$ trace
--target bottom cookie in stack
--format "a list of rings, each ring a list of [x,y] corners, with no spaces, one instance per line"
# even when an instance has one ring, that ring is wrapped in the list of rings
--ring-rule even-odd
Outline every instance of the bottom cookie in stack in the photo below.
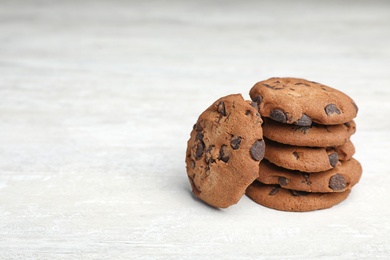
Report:
[[[348,197],[350,190],[342,191],[344,192],[324,193],[312,193],[301,191],[291,190],[282,188],[278,185],[270,185],[264,184],[258,181],[256,181],[248,187],[246,193],[252,200],[261,205],[274,209],[285,211],[303,212],[329,208],[343,201]]]

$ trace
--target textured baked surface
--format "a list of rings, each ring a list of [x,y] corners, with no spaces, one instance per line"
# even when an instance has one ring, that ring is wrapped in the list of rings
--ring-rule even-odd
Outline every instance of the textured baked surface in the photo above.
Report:
[[[309,193],[307,192],[290,190],[282,188],[278,185],[267,185],[256,181],[247,188],[246,195],[255,202],[266,207],[279,210],[286,211],[303,212],[329,208],[343,201],[348,197],[350,190],[347,190],[343,192],[333,193]]]
[[[350,121],[357,116],[358,109],[353,100],[347,95],[340,91],[325,85],[315,82],[297,78],[271,78],[255,84],[250,91],[250,95],[253,101],[257,102],[259,106],[259,110],[262,116],[271,118],[281,123],[296,124],[302,126],[310,126],[313,122],[321,124],[330,125],[341,124]]]
[[[339,164],[339,160],[349,160],[353,155],[355,151],[352,143],[348,140],[344,145],[337,147],[311,147],[295,146],[278,143],[265,138],[266,148],[264,158],[273,163],[281,167],[293,170],[297,170],[305,172],[316,172],[325,171],[334,168]]]
[[[299,146],[324,147],[339,146],[345,144],[356,131],[356,125],[353,120],[344,124],[336,125],[323,125],[313,124],[310,126],[300,126],[280,123],[264,117],[263,132],[265,137],[274,141],[281,143]]]
[[[355,147],[351,141],[350,140],[343,144],[344,145],[334,147],[335,152],[338,154],[339,160],[344,161],[350,160],[355,153]]]
[[[265,160],[260,163],[259,176],[257,180],[266,184],[279,184],[281,187],[289,189],[311,192],[342,192],[351,188],[360,181],[362,173],[362,168],[360,163],[356,160],[352,158],[351,160],[341,162],[337,167],[327,171],[311,173],[290,170],[279,167]]]
[[[238,202],[245,192],[246,188],[258,177],[259,162],[263,159],[265,147],[262,132],[262,120],[258,111],[249,101],[245,101],[240,94],[234,94],[219,99],[215,102],[201,114],[191,133],[191,136],[188,142],[186,156],[186,166],[187,172],[192,188],[194,194],[207,203],[215,207],[225,208]]]

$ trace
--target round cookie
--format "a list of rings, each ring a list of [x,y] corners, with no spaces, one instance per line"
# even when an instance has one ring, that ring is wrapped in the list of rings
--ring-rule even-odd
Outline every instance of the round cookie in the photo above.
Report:
[[[343,192],[333,193],[310,193],[285,189],[277,185],[267,185],[256,181],[247,188],[246,195],[255,202],[266,207],[278,210],[297,212],[303,212],[329,208],[343,201],[348,197],[350,190],[347,190]]]
[[[263,132],[264,136],[271,140],[281,143],[298,146],[321,147],[325,147],[340,146],[347,142],[356,131],[356,125],[353,120],[344,124],[336,125],[323,125],[313,124],[310,126],[300,126],[280,123],[264,117]]]
[[[319,172],[328,170],[334,168],[339,164],[339,160],[345,160],[346,158],[350,159],[354,153],[353,144],[349,141],[344,145],[337,147],[329,147],[325,148],[319,147],[312,147],[294,146],[278,143],[265,138],[266,148],[264,158],[276,165],[291,170],[298,170],[304,172]]]
[[[247,187],[258,177],[259,163],[262,159],[264,155],[265,146],[262,133],[262,120],[256,106],[252,106],[252,102],[244,100],[240,94],[236,94],[220,98],[215,102],[200,115],[197,122],[194,127],[187,145],[186,158],[186,169],[192,188],[194,194],[206,203],[215,207],[225,208],[237,203],[244,194]]]
[[[294,124],[302,126],[310,126],[313,122],[326,125],[332,125],[341,124],[350,121],[357,116],[358,109],[353,100],[347,95],[340,91],[325,85],[315,82],[297,78],[270,78],[270,79],[258,82],[254,85],[250,91],[250,96],[252,100],[258,103],[261,115],[282,123]]]
[[[323,193],[332,192],[342,192],[351,188],[360,181],[362,173],[362,168],[359,162],[352,158],[351,160],[340,163],[337,167],[327,171],[315,173],[308,173],[290,170],[279,167],[265,160],[263,160],[260,164],[258,181],[267,184],[279,184],[281,187],[289,189],[310,192],[319,192]]]

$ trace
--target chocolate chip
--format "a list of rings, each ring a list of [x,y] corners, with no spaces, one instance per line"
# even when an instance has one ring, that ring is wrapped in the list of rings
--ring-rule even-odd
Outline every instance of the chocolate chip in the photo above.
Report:
[[[299,83],[295,83],[295,85],[301,85],[308,86],[309,88],[310,85],[306,83],[297,82]]]
[[[256,102],[251,102],[251,106],[257,110],[258,112],[259,110],[258,103]]]
[[[280,90],[284,88],[284,87],[271,86],[271,85],[263,83],[264,86],[271,89],[276,90]]]
[[[332,190],[337,191],[341,191],[345,189],[347,184],[344,176],[340,174],[336,174],[331,177],[329,181],[329,186]]]
[[[268,195],[272,196],[278,193],[279,191],[279,187],[275,186],[276,187],[273,187],[271,191],[270,191]]]
[[[228,162],[230,158],[229,155],[229,151],[227,145],[222,145],[220,150],[219,159],[226,163]]]
[[[339,159],[338,160],[338,155],[335,151],[333,154],[332,152],[329,156],[328,154],[330,164],[333,168],[336,167],[337,164]]]
[[[307,134],[309,132],[310,128],[311,127],[305,126],[298,126],[293,129],[295,131],[299,131],[304,134]]]
[[[262,100],[263,99],[261,95],[256,96],[254,99],[253,97],[253,101],[257,103],[259,106],[261,104]]]
[[[195,139],[196,140],[202,140],[204,136],[202,132],[197,132]]]
[[[300,191],[293,190],[289,190],[292,195],[295,196],[306,196],[310,194],[308,192]]]
[[[306,114],[302,114],[302,117],[299,119],[298,120],[296,123],[296,125],[303,126],[310,126],[312,123],[312,119],[308,116]]]
[[[194,127],[196,127],[196,131],[199,131],[197,132],[202,131],[203,131],[203,127],[199,124],[195,124]]]
[[[337,107],[335,104],[330,104],[326,106],[325,109],[326,114],[329,116],[335,113],[339,115],[341,114],[341,112]]]
[[[217,107],[217,109],[218,113],[222,115],[222,116],[226,116],[226,112],[225,105],[223,101],[220,101]]]
[[[213,153],[211,152],[215,146],[213,145],[211,145],[206,149],[205,154],[205,159],[206,163],[211,164],[209,163],[214,163],[215,161],[215,159],[213,157]]]
[[[307,183],[305,184],[310,185],[313,183],[308,179],[310,178],[310,174],[308,173],[301,173],[303,178],[305,179],[300,182],[303,183]]]
[[[286,115],[282,110],[278,109],[273,109],[270,114],[270,118],[274,120],[282,123],[286,123],[287,121],[287,117]]]
[[[286,186],[289,182],[290,180],[285,177],[279,177],[278,179],[278,183],[282,186]]]
[[[199,141],[201,142],[198,142],[196,149],[195,155],[195,159],[199,160],[198,159],[203,155],[203,150],[204,152],[205,145],[203,141]]]
[[[251,146],[250,151],[251,156],[255,161],[259,161],[263,159],[265,150],[265,145],[264,140],[258,140]]]
[[[299,154],[297,152],[293,152],[294,157],[298,160],[299,158]]]
[[[242,138],[238,136],[234,136],[231,141],[230,144],[233,149],[236,150],[240,147],[241,140]]]

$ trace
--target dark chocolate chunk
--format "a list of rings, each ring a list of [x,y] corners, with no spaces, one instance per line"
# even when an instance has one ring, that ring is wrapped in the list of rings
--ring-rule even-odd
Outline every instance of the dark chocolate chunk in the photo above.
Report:
[[[201,132],[199,131],[203,131],[203,127],[199,124],[195,124],[194,127],[196,127],[196,131]]]
[[[205,155],[205,159],[206,163],[211,164],[209,163],[213,163],[215,162],[215,158],[214,160],[213,155],[211,151],[212,151],[215,146],[214,145],[210,145],[206,150]]]
[[[195,155],[195,159],[199,160],[198,159],[203,155],[203,150],[204,152],[205,145],[203,141],[199,141],[201,142],[198,142],[196,149]]]
[[[299,158],[299,154],[297,152],[293,152],[294,157],[298,160]]]
[[[258,140],[251,146],[250,151],[251,156],[255,161],[259,161],[263,159],[265,151],[265,145],[264,140]]]
[[[304,191],[289,190],[292,195],[295,196],[305,196],[309,195],[309,193]]]
[[[257,110],[258,112],[259,110],[258,103],[253,101],[252,103],[251,101],[251,106]]]
[[[195,140],[202,140],[204,136],[202,132],[197,132]]]
[[[238,136],[234,136],[231,141],[230,144],[233,149],[236,150],[240,147],[241,140],[242,138]]]
[[[286,123],[287,121],[287,117],[286,115],[282,110],[278,109],[273,109],[270,114],[270,118],[274,120],[282,123]]]
[[[335,104],[330,104],[326,106],[325,109],[326,114],[329,116],[335,113],[339,115],[341,114],[341,112],[337,107]]]
[[[219,159],[226,163],[228,162],[230,158],[229,155],[229,151],[227,145],[222,145],[220,150]]]
[[[307,133],[310,129],[310,127],[308,126],[298,126],[293,129],[295,131],[299,131],[304,134],[308,134]]]
[[[308,116],[306,114],[302,114],[302,117],[299,119],[298,120],[295,124],[301,126],[310,126],[312,123],[312,119]]]
[[[259,95],[257,96],[253,99],[254,103],[255,101],[259,106],[260,104],[261,103],[263,98],[261,97],[263,96]]]
[[[339,159],[338,160],[338,155],[335,151],[333,154],[332,152],[329,156],[328,155],[330,164],[333,168],[336,167],[337,164]]]
[[[345,189],[347,184],[344,176],[340,174],[336,174],[331,177],[329,181],[329,186],[332,190],[337,191],[341,191]]]
[[[301,85],[308,86],[309,88],[310,85],[306,83],[297,82],[299,83],[295,83],[295,85]]]
[[[196,164],[194,160],[191,160],[191,165],[193,169],[195,168]]]
[[[274,89],[275,87],[268,84],[262,84],[266,87],[269,88]]]
[[[286,186],[289,182],[290,180],[285,177],[279,177],[278,179],[278,183],[282,186]]]
[[[220,101],[217,107],[217,109],[218,113],[222,115],[222,116],[226,116],[226,112],[225,105],[223,101]]]
[[[270,191],[268,195],[272,196],[278,193],[279,191],[279,187],[275,186],[276,187],[273,187],[271,191]]]
[[[310,174],[308,173],[302,173],[304,172],[301,173],[303,178],[305,179],[301,181],[303,182],[301,183],[307,183],[305,184],[310,185],[313,183],[308,179],[310,178]]]
[[[263,83],[264,86],[271,89],[276,90],[280,90],[284,88],[284,87],[271,86],[271,85]]]

